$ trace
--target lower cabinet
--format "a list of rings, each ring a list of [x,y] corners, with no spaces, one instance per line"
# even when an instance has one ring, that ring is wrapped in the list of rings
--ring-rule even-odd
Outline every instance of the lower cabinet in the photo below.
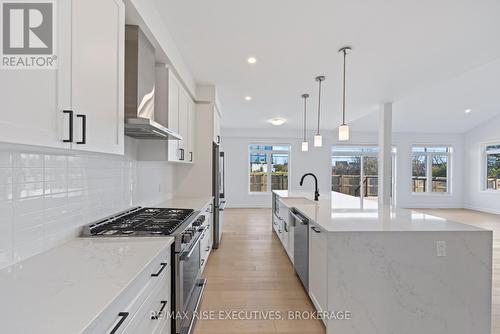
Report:
[[[117,299],[105,310],[95,320],[83,333],[88,334],[99,333],[128,334],[144,333],[167,334],[171,332],[171,324],[169,316],[171,309],[171,264],[170,247],[166,247],[156,259],[152,261],[148,267],[140,274],[130,286],[125,289]]]
[[[212,211],[211,204],[205,208],[201,210],[204,212],[205,218],[205,222],[201,225],[206,228],[201,238],[200,244],[200,248],[201,270],[203,272],[206,266],[213,244],[213,232],[212,215]]]
[[[327,310],[327,234],[314,224],[310,222],[309,229],[309,295],[316,309],[320,312]]]

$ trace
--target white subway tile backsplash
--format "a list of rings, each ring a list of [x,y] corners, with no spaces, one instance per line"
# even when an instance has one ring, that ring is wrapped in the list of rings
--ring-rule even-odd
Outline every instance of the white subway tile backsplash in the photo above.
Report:
[[[18,148],[14,145],[0,144],[0,269],[60,244],[79,235],[82,226],[131,207],[135,202],[143,204],[155,199],[161,200],[166,198],[171,190],[165,184],[172,180],[172,166],[163,162],[143,164],[133,160],[133,156],[117,156],[93,154],[76,154],[70,151],[59,153],[45,152],[39,148],[27,149],[23,147]],[[137,192],[138,176],[142,179],[141,192]],[[158,192],[158,178],[162,184],[163,193]],[[166,176],[170,177],[168,181],[162,180]]]
[[[11,152],[4,151],[0,151],[0,167],[12,167],[12,156]]]
[[[0,184],[0,203],[6,201],[12,201],[13,197],[13,185],[11,184],[6,184],[4,185]]]
[[[12,168],[6,168],[0,167],[0,185],[4,185],[12,183],[13,179],[12,174]]]
[[[22,199],[32,197],[36,197],[43,196],[44,192],[44,183],[42,182],[36,182],[34,183],[14,183],[13,188],[13,196],[14,200],[18,199]]]
[[[13,171],[13,182],[16,183],[44,182],[44,169],[42,168],[14,168]]]
[[[43,154],[35,153],[17,152],[12,153],[12,162],[14,167],[43,167],[44,165],[44,156]]]

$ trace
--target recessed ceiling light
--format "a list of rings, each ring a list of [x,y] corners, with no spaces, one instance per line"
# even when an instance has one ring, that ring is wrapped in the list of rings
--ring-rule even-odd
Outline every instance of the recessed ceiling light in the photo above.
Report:
[[[274,117],[276,118],[273,118],[267,121],[273,125],[278,126],[283,125],[287,120],[283,118],[279,117]]]
[[[465,112],[467,114],[471,113],[472,110],[469,108],[470,109],[466,109]]]
[[[255,64],[257,61],[258,60],[254,57],[250,57],[247,59],[248,63],[253,64]]]
[[[251,96],[247,96],[246,95],[245,100],[248,101],[252,100],[252,97]]]

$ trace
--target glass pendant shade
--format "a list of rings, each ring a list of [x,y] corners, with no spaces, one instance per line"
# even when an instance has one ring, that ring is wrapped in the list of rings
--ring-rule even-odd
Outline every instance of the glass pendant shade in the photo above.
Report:
[[[322,136],[318,134],[314,136],[314,147],[322,147]]]
[[[339,127],[339,141],[348,141],[349,139],[349,126],[345,124],[344,124]]]
[[[304,152],[308,151],[308,141],[303,141],[302,144],[302,151]]]

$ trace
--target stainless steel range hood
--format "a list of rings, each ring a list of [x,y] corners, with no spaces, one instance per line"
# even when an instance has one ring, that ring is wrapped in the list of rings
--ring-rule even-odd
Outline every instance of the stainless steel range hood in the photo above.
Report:
[[[182,136],[168,128],[166,124],[161,124],[160,120],[166,120],[167,110],[155,110],[155,49],[138,26],[132,25],[126,25],[125,34],[125,135],[140,139],[154,139],[165,140],[169,139],[182,140]],[[159,117],[160,112],[166,114]]]

